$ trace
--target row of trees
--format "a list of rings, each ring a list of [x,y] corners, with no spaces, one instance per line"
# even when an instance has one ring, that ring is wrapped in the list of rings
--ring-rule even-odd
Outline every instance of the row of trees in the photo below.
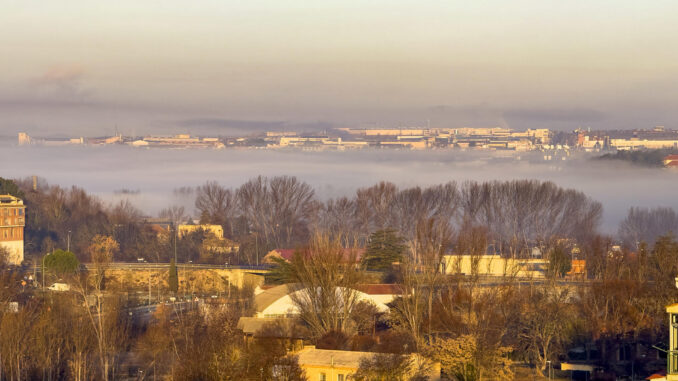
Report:
[[[421,221],[432,220],[448,225],[448,229],[459,229],[466,225],[483,226],[488,230],[490,240],[501,253],[508,256],[525,256],[530,247],[538,246],[547,250],[555,239],[567,237],[582,241],[590,240],[596,233],[602,211],[601,205],[579,192],[561,188],[550,182],[529,181],[491,182],[480,183],[470,181],[459,184],[453,182],[426,188],[417,187],[401,189],[391,183],[383,182],[371,187],[358,189],[353,198],[343,197],[322,202],[315,197],[311,187],[295,178],[283,176],[271,178],[259,177],[249,181],[236,189],[228,189],[214,182],[209,182],[198,188],[196,206],[203,222],[223,224],[233,239],[248,241],[248,236],[255,235],[268,247],[294,247],[306,242],[313,233],[326,233],[339,239],[343,247],[365,247],[370,232],[389,229],[398,231],[410,247],[417,247],[417,226]]]
[[[571,239],[582,247],[595,241],[602,212],[602,206],[580,192],[561,188],[550,182],[528,181],[448,183],[424,188],[417,187],[400,189],[393,184],[383,182],[371,187],[358,189],[353,197],[344,197],[320,201],[311,186],[293,177],[283,176],[268,178],[259,176],[234,189],[210,181],[196,188],[182,188],[175,191],[178,197],[192,198],[201,222],[222,225],[227,237],[240,243],[240,255],[228,260],[253,264],[272,248],[294,248],[305,243],[315,233],[325,233],[338,238],[344,247],[367,247],[370,232],[390,229],[398,232],[409,247],[417,247],[417,225],[428,218],[443,222],[456,231],[472,226],[486,229],[489,247],[505,256],[528,256],[536,246],[545,254],[563,238]],[[92,237],[98,234],[113,236],[120,245],[119,259],[128,261],[143,257],[148,260],[168,262],[178,252],[180,261],[209,261],[200,245],[208,236],[203,232],[179,239],[160,235],[147,224],[142,223],[143,213],[128,201],[106,205],[80,188],[65,189],[39,180],[36,191],[30,179],[13,182],[3,179],[0,183],[2,191],[22,197],[27,205],[26,252],[42,254],[58,248],[71,248],[81,259]],[[678,219],[674,210],[666,208],[649,209],[631,208],[627,218],[621,223],[618,236],[627,247],[637,250],[639,241],[653,243],[657,237],[678,229]],[[162,210],[159,215],[177,224],[185,222],[192,213],[181,206],[173,205]]]

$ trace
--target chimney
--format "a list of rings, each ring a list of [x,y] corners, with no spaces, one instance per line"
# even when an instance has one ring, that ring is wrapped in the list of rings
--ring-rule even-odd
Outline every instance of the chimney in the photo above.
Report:
[[[33,175],[32,178],[32,185],[33,191],[37,191],[37,176]]]

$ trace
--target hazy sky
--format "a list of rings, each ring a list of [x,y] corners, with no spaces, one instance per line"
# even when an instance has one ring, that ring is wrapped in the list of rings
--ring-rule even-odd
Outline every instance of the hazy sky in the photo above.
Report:
[[[75,1],[0,0],[0,134],[11,135],[23,130],[38,134],[65,132],[92,135],[111,134],[116,125],[125,133],[244,131],[269,127],[310,128],[350,125],[422,125],[430,118],[432,126],[505,125],[515,128],[542,127],[573,129],[579,126],[598,128],[645,128],[660,125],[678,129],[678,4],[675,0],[553,1],[548,0],[410,1],[154,1]]]

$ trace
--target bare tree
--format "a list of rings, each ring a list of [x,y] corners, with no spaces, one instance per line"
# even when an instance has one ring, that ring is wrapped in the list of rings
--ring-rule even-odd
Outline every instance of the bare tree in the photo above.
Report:
[[[401,266],[402,286],[405,294],[394,303],[394,319],[410,333],[419,346],[422,342],[424,331],[429,337],[432,332],[432,313],[434,301],[439,294],[439,290],[445,277],[443,273],[443,264],[444,254],[450,246],[452,237],[452,229],[447,220],[439,220],[432,218],[417,222],[417,256],[410,255]]]
[[[359,301],[359,295],[355,287],[360,281],[362,274],[356,265],[356,254],[352,251],[346,251],[336,239],[331,239],[327,236],[315,235],[307,248],[295,254],[292,261],[292,277],[297,283],[298,291],[292,294],[292,299],[299,310],[301,317],[308,325],[316,338],[320,337],[330,332],[348,332],[351,328],[352,316],[355,307]]]
[[[626,247],[634,250],[638,250],[640,242],[644,242],[653,246],[658,237],[671,233],[678,234],[678,214],[671,208],[658,208],[650,209],[633,207],[629,209],[627,217],[620,223],[618,235]]]
[[[520,180],[501,183],[497,181],[486,183],[467,182],[462,185],[461,193],[462,217],[475,225],[487,226],[491,235],[490,240],[496,243],[503,255],[514,257],[529,255],[531,247],[538,247],[545,253],[559,238],[572,238],[580,242],[586,241],[595,235],[602,213],[602,206],[579,191],[561,188],[550,182],[542,182],[531,180]]]
[[[346,197],[328,200],[320,210],[317,225],[313,227],[314,233],[327,234],[332,238],[338,238],[343,247],[359,247],[363,245],[367,237],[367,233],[359,229],[359,224],[357,217],[356,202]]]
[[[373,187],[358,189],[356,193],[357,215],[362,230],[368,232],[385,229],[391,225],[391,211],[392,205],[397,193],[397,188],[394,184],[386,182],[381,182]]]
[[[120,314],[119,306],[114,296],[108,296],[104,295],[106,271],[113,258],[114,253],[118,248],[118,244],[112,237],[97,235],[92,240],[89,250],[91,262],[96,270],[91,285],[86,274],[82,276],[76,290],[80,295],[96,340],[101,379],[109,380],[112,376],[119,342],[125,331]]]
[[[159,213],[159,217],[167,219],[171,221],[175,228],[181,223],[185,221],[187,217],[184,206],[173,205],[169,207],[162,209]]]
[[[525,312],[521,320],[521,327],[520,336],[527,350],[529,359],[537,366],[537,370],[542,377],[548,362],[554,359],[560,348],[564,344],[568,334],[568,326],[572,321],[573,316],[567,289],[559,289],[555,283],[549,282],[544,285],[533,290],[525,296]]]
[[[236,202],[233,191],[224,187],[213,181],[209,181],[196,189],[196,199],[195,204],[196,208],[200,213],[200,218],[202,223],[208,223],[227,226],[227,230],[232,237],[233,231],[231,221],[234,216]]]
[[[254,231],[262,235],[266,242],[272,243],[278,247],[285,247],[306,238],[309,222],[315,209],[314,196],[314,191],[307,183],[299,181],[296,177],[283,176],[275,177],[270,179],[260,176],[242,185],[236,192],[240,211]]]

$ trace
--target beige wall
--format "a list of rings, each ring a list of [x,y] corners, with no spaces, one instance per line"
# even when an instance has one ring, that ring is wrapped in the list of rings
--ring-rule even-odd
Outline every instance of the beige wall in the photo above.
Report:
[[[24,244],[23,240],[18,240],[14,241],[4,241],[0,242],[0,246],[5,247],[10,253],[10,255],[7,259],[10,264],[16,265],[20,265],[24,258]]]
[[[178,225],[178,232],[179,238],[186,234],[196,231],[200,229],[211,232],[218,238],[223,238],[223,227],[220,225],[210,225],[205,224],[201,225]]]
[[[343,374],[345,381],[350,381],[349,376],[357,372],[358,368],[348,367],[336,367],[316,365],[299,365],[305,372],[306,379],[309,381],[319,381],[321,373],[325,373],[327,381],[338,381],[338,375]],[[441,367],[439,363],[428,364],[431,368],[428,372],[428,381],[440,381],[440,377]],[[422,357],[415,355],[415,361],[420,361]]]
[[[253,271],[242,269],[188,269],[178,265],[179,286],[183,293],[187,290],[202,293],[224,291],[228,283],[238,288],[243,288],[244,286],[255,287],[264,283],[263,271]],[[168,290],[169,269],[161,269],[144,270],[134,269],[107,269],[107,277],[113,286],[117,288],[133,288],[148,289],[149,277],[154,291],[158,286],[164,290]]]
[[[469,255],[449,255],[444,257],[444,269],[447,274],[459,274],[471,275],[474,271],[474,264],[478,275],[491,276],[511,276],[527,278],[544,278],[548,261],[544,259],[521,259],[503,258],[498,255],[487,255],[474,257]]]
[[[301,367],[305,372],[307,380],[312,381],[319,381],[321,373],[325,373],[327,381],[337,381],[339,373],[344,375],[344,380],[348,381],[348,376],[354,374],[357,370],[357,368],[347,368],[315,366],[307,365],[302,365]]]
[[[665,148],[670,148],[678,146],[678,140],[641,140],[619,139],[610,139],[610,145],[617,148],[627,148],[631,149],[640,148],[656,149]]]

